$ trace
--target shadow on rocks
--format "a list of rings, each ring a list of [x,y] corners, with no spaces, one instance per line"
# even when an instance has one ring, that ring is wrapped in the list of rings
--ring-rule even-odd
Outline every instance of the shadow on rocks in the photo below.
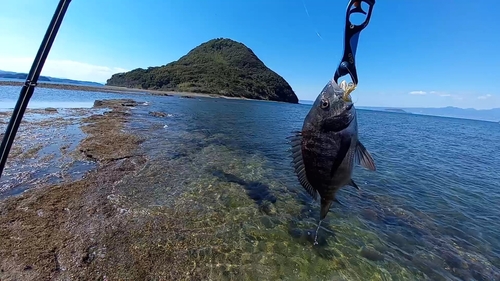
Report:
[[[276,210],[273,204],[276,203],[277,198],[272,192],[268,185],[260,182],[254,181],[247,181],[235,175],[227,173],[223,171],[219,170],[213,170],[212,174],[217,177],[221,180],[228,182],[235,183],[241,185],[245,189],[246,193],[258,206],[260,210],[269,215],[272,215],[276,213]]]

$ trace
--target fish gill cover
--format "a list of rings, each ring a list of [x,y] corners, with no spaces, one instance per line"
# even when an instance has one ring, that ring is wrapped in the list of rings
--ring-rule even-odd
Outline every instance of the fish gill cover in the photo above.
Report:
[[[236,97],[243,97],[251,99],[257,99],[298,103],[298,98],[291,87],[285,79],[269,68],[258,58],[252,50],[243,44],[230,39],[216,38],[201,44],[179,59],[163,66],[151,67],[147,69],[138,68],[128,72],[115,74],[107,81],[107,85],[170,91],[194,92]]]

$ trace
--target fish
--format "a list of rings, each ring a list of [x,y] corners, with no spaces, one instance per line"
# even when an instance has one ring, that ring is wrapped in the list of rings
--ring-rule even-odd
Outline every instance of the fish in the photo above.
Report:
[[[376,170],[375,162],[371,154],[359,140],[356,110],[349,94],[355,87],[348,88],[343,82],[340,87],[334,80],[330,80],[324,87],[314,102],[310,110],[304,119],[302,129],[293,133],[289,138],[291,146],[292,162],[296,176],[301,185],[316,202],[320,196],[320,223],[326,217],[333,202],[339,202],[335,196],[338,190],[345,186],[350,186],[359,189],[358,185],[352,179],[354,165],[359,164],[363,167],[372,171]]]

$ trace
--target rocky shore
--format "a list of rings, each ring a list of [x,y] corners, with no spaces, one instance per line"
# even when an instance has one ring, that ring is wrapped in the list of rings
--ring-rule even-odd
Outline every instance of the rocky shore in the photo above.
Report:
[[[178,96],[187,98],[196,97],[208,97],[217,98],[236,99],[240,99],[247,100],[247,98],[241,97],[229,97],[221,95],[177,91],[166,91],[143,89],[132,88],[113,86],[105,86],[99,87],[83,85],[58,84],[54,83],[44,83],[42,82],[37,84],[37,88],[47,88],[64,90],[83,91],[114,93],[136,93],[149,94],[159,96]],[[0,81],[0,86],[16,86],[21,87],[25,84],[23,82],[13,81]]]
[[[104,114],[96,114],[82,118],[81,127],[86,136],[78,145],[73,154],[74,160],[83,158],[96,163],[98,167],[85,174],[82,179],[65,181],[59,184],[50,184],[34,188],[21,194],[0,201],[0,280],[115,280],[107,277],[105,272],[94,261],[105,256],[106,247],[114,241],[114,233],[122,233],[120,226],[119,209],[113,207],[113,201],[108,198],[112,191],[114,185],[127,175],[132,174],[143,166],[146,161],[144,156],[137,154],[137,149],[141,142],[140,138],[123,130],[129,114],[128,105],[136,105],[135,101],[114,100],[99,103],[96,107],[106,107],[112,109]],[[14,150],[10,155],[13,162],[18,157],[31,157],[24,152],[18,153]]]

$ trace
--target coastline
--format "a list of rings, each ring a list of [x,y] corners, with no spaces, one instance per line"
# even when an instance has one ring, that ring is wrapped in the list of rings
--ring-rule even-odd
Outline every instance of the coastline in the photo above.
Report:
[[[68,154],[76,161],[83,158],[96,164],[94,168],[89,170],[79,179],[68,179],[56,184],[44,181],[34,182],[32,188],[20,194],[0,200],[0,236],[3,240],[0,244],[0,280],[61,280],[86,278],[107,280],[107,275],[94,266],[94,261],[102,257],[95,253],[97,244],[103,245],[113,243],[105,239],[113,239],[111,234],[123,220],[120,216],[120,209],[115,207],[111,199],[113,187],[125,176],[132,174],[143,166],[147,161],[145,156],[137,152],[142,139],[138,136],[125,131],[125,124],[131,113],[124,100],[107,100],[101,105],[93,108],[105,107],[111,109],[103,114],[95,113],[82,118],[78,123],[85,136]],[[10,156],[11,162],[24,155],[13,152]],[[51,161],[50,157],[42,157],[38,162]],[[34,160],[34,152],[27,156]],[[127,100],[128,105],[138,102]],[[45,126],[52,127],[52,121]],[[44,114],[54,114],[49,112],[40,112]],[[40,177],[50,177],[45,174]]]
[[[18,153],[11,154],[9,173],[15,176],[19,167],[30,163],[21,161],[20,165],[13,165],[19,157],[32,163],[44,162],[51,163],[59,156],[45,157],[44,152],[51,140],[43,142],[35,131],[42,130],[53,136],[53,129],[57,127],[61,129],[54,139],[64,139],[62,145],[56,142],[56,149],[75,161],[86,161],[95,163],[77,179],[67,176],[75,171],[55,166],[63,180],[59,182],[26,180],[34,186],[20,194],[16,193],[0,200],[0,280],[196,280],[219,279],[223,276],[246,280],[255,279],[254,271],[249,269],[252,256],[248,255],[240,259],[246,249],[253,248],[254,244],[247,244],[245,249],[238,246],[240,242],[230,240],[250,214],[257,212],[256,223],[264,228],[263,217],[268,221],[276,218],[277,210],[271,202],[256,209],[251,198],[230,183],[205,182],[182,194],[170,205],[141,205],[126,195],[133,178],[152,172],[151,185],[155,182],[156,168],[151,170],[152,160],[140,146],[149,138],[127,126],[141,118],[133,108],[150,106],[139,100],[123,99],[95,100],[93,108],[75,109],[64,117],[71,119],[70,126],[79,126],[82,135],[77,142],[69,146],[64,145],[71,136],[65,122],[55,124],[60,112],[42,109],[30,110],[16,141]],[[192,201],[201,199],[219,207],[193,208]],[[51,178],[49,172],[28,170],[32,177]],[[174,165],[157,167],[168,175],[178,168]],[[256,227],[246,226],[245,230],[255,237],[265,238],[263,233],[251,231]],[[2,125],[10,117],[11,111],[6,111],[0,117]],[[280,229],[274,235],[288,237],[286,230]],[[40,115],[51,118],[39,122]],[[153,191],[146,186],[145,193]],[[158,124],[151,123],[151,130]],[[222,191],[226,196],[220,197]]]
[[[64,90],[78,91],[99,92],[115,93],[119,94],[126,93],[145,93],[157,96],[175,96],[191,98],[199,97],[212,98],[219,98],[230,99],[245,100],[268,101],[268,100],[249,99],[242,97],[231,97],[222,95],[210,94],[188,92],[168,91],[155,90],[143,89],[132,88],[113,86],[107,86],[105,85],[101,87],[94,86],[66,84],[48,83],[39,82],[37,85],[38,88],[46,88]],[[0,86],[15,86],[22,87],[24,84],[24,82],[12,81],[0,81]],[[270,102],[276,102],[275,100]]]

